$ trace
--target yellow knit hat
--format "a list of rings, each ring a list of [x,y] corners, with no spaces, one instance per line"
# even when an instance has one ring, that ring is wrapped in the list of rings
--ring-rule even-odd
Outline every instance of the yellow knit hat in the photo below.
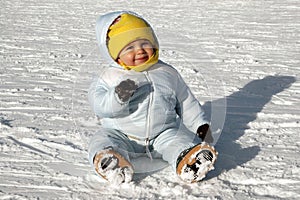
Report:
[[[131,14],[125,13],[120,16],[110,27],[108,31],[108,49],[112,58],[115,60],[118,58],[119,54],[124,47],[128,44],[136,40],[141,39],[146,39],[150,41],[153,46],[156,50],[155,54],[157,55],[155,56],[158,61],[158,43],[155,35],[154,34],[152,29],[148,23],[142,19],[136,16]],[[132,67],[126,67],[129,68],[134,68],[134,66]]]

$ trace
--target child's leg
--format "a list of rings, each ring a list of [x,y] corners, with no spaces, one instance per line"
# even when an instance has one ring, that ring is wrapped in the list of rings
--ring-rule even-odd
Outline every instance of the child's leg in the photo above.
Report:
[[[180,128],[177,128],[169,129],[160,134],[155,140],[154,139],[153,146],[154,150],[161,154],[162,154],[162,158],[168,162],[172,167],[173,170],[176,171],[176,163],[177,159],[181,152],[194,146],[202,142],[200,138],[194,133],[189,131],[189,130],[184,127]]]
[[[134,152],[135,150],[129,139],[122,133],[116,130],[112,129],[106,129],[102,128],[92,137],[90,141],[88,150],[89,156],[89,161],[92,166],[93,166],[94,157],[98,152],[108,148],[111,148],[120,154],[126,159],[129,161],[129,152]]]
[[[120,132],[116,130],[108,129],[100,129],[91,139],[89,147],[89,160],[94,169],[98,175],[107,180],[111,183],[118,184],[125,182],[130,182],[132,178],[133,174],[133,167],[129,161],[129,153],[135,152],[134,143],[129,140],[125,135]]]
[[[170,129],[165,131],[157,137],[153,143],[154,150],[161,154],[163,159],[169,162],[173,169],[180,178],[185,181],[189,183],[196,182],[202,180],[208,172],[208,171],[212,170],[217,157],[217,153],[214,148],[209,145],[205,143],[200,144],[202,141],[196,134],[191,132],[182,126],[181,128],[177,129]]]

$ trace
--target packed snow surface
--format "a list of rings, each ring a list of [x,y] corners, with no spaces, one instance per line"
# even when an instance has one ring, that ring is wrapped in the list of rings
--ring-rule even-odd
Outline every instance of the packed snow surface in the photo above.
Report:
[[[214,0],[152,1],[72,0],[63,1],[5,0],[1,2],[0,15],[0,151],[0,199],[190,199],[300,199],[300,79],[300,2],[296,0]],[[133,164],[137,173],[131,182],[117,187],[111,186],[99,178],[90,167],[87,158],[87,148],[88,138],[100,127],[87,102],[87,90],[91,79],[105,65],[98,52],[94,30],[95,21],[98,15],[117,10],[129,10],[137,12],[148,20],[157,33],[160,43],[160,58],[173,66],[179,71],[203,106],[211,120],[216,141],[215,147],[219,153],[214,172],[210,172],[203,181],[193,184],[184,184],[162,160],[136,159]]]

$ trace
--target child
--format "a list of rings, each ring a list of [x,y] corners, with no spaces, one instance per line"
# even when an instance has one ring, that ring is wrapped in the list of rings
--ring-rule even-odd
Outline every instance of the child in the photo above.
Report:
[[[97,174],[110,182],[119,183],[131,181],[134,171],[129,159],[138,154],[147,154],[150,158],[153,156],[160,157],[169,163],[180,178],[187,182],[197,182],[204,178],[207,172],[213,168],[217,154],[213,147],[209,145],[213,140],[205,115],[199,103],[176,70],[171,66],[164,63],[158,59],[159,53],[159,47],[157,39],[150,25],[135,13],[123,11],[110,13],[102,16],[98,19],[96,26],[96,33],[102,57],[109,62],[109,67],[102,70],[100,75],[91,85],[89,91],[89,98],[93,111],[101,120],[101,128],[91,140],[89,147],[89,159]]]

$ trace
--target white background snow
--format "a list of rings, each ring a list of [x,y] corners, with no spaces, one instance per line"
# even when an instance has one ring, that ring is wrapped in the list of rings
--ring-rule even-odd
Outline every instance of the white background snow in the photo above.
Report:
[[[0,11],[0,156],[0,199],[190,199],[300,199],[300,161],[299,157],[300,135],[300,61],[300,2],[296,0],[243,0],[207,0],[141,1],[43,0],[2,0]],[[98,128],[97,122],[89,107],[87,100],[87,89],[92,76],[105,65],[98,53],[94,30],[95,21],[98,15],[117,10],[132,10],[146,18],[152,25],[157,33],[160,43],[161,59],[177,68],[211,117],[216,128],[222,127],[222,113],[226,107],[226,116],[222,133],[216,145],[219,155],[214,171],[210,172],[204,181],[196,184],[184,184],[172,172],[170,166],[156,172],[140,173],[135,176],[133,183],[115,187],[100,181],[94,174],[87,161],[87,140]],[[146,171],[152,171],[141,159],[137,164]],[[161,168],[165,166],[162,162],[156,162],[156,167]],[[228,104],[224,107],[225,97]]]

